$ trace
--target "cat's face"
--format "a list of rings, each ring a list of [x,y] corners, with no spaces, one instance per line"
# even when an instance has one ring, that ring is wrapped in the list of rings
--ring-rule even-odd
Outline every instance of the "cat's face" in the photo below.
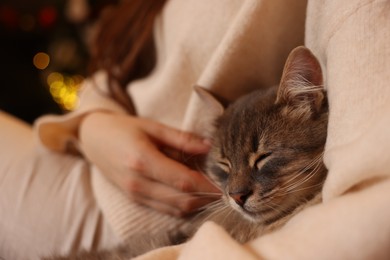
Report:
[[[301,49],[291,54],[287,62],[280,86],[265,90],[256,91],[240,99],[227,108],[225,112],[216,120],[216,130],[214,134],[214,144],[208,158],[209,175],[216,182],[223,192],[225,200],[234,208],[252,221],[270,223],[288,214],[300,204],[309,199],[320,190],[326,174],[326,170],[322,162],[322,154],[326,140],[328,111],[324,92],[321,86],[322,82],[321,71],[318,63],[310,52],[306,49]]]

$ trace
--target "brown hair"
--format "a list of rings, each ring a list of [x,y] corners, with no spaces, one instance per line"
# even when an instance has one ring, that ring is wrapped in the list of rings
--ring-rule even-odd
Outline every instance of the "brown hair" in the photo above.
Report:
[[[91,62],[90,73],[103,68],[108,74],[108,83],[110,95],[130,112],[135,113],[134,108],[130,99],[125,90],[126,85],[132,80],[146,76],[153,68],[155,64],[155,51],[152,32],[155,18],[160,12],[165,4],[166,0],[155,0],[151,1],[139,0],[127,0],[122,2],[108,11],[101,18],[99,22],[99,30],[92,45],[91,56]]]

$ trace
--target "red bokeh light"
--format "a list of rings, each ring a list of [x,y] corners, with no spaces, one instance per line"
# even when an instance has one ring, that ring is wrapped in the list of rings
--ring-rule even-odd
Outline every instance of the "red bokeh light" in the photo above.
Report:
[[[50,6],[49,6],[41,9],[38,14],[38,22],[42,28],[49,28],[54,25],[56,21],[58,16],[57,11],[54,7]]]
[[[17,26],[18,28],[19,19],[19,15],[17,11],[13,8],[9,6],[0,6],[0,23],[6,28],[11,29],[15,29]]]

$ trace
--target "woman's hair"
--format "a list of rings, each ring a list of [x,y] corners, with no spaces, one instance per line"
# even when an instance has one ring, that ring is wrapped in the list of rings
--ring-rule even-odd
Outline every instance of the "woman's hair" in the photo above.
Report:
[[[108,72],[108,83],[110,95],[130,112],[135,112],[129,97],[126,92],[125,87],[132,80],[146,76],[153,68],[156,62],[155,53],[155,48],[153,38],[153,27],[155,18],[160,12],[165,4],[166,0],[121,0],[123,1],[103,14],[99,22],[98,30],[91,47],[91,56],[90,73],[102,69]]]

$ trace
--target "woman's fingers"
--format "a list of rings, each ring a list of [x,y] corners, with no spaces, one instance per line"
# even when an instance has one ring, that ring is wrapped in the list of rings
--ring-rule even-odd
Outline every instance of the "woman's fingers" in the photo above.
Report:
[[[166,156],[158,150],[151,147],[145,152],[144,162],[137,165],[135,170],[144,174],[148,178],[161,182],[183,192],[192,192],[196,191],[209,192],[220,192],[203,174],[193,170],[181,163]]]
[[[156,122],[147,120],[143,120],[144,129],[148,135],[163,144],[171,147],[183,152],[193,154],[203,154],[207,153],[210,147],[210,140],[195,135],[190,133],[184,132]]]
[[[193,213],[203,206],[219,198],[219,195],[214,193],[199,195],[193,195],[190,193],[184,193],[165,185],[148,179],[141,176],[133,176],[127,183],[127,189],[131,198],[135,201],[139,203],[175,216],[180,217]]]

